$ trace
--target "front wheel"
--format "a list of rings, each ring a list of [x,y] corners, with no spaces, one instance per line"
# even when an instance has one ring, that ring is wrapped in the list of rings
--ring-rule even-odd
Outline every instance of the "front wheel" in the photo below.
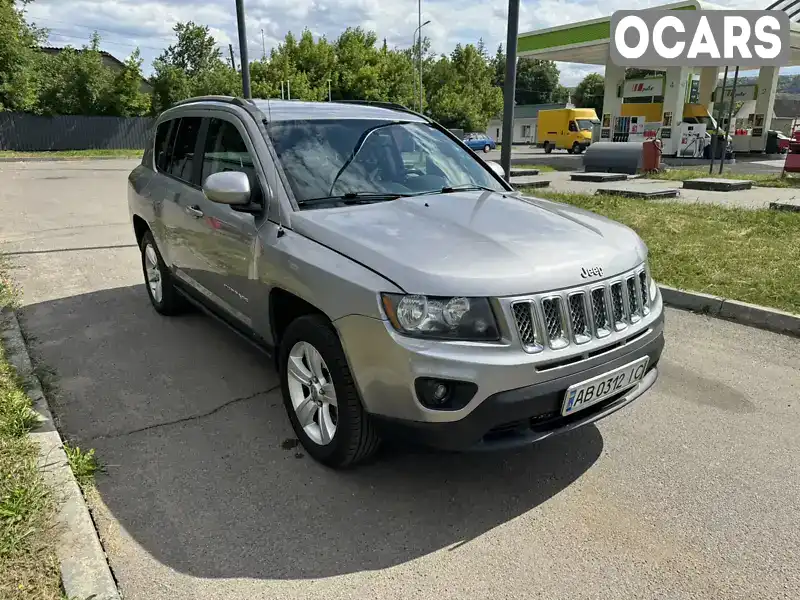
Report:
[[[281,341],[279,355],[280,379],[284,404],[293,429],[304,448],[315,460],[334,468],[344,468],[355,465],[369,458],[377,451],[380,441],[362,405],[336,332],[325,318],[319,315],[307,315],[297,319],[289,325]]]
[[[490,144],[489,146],[488,144],[484,146],[483,151],[485,153],[487,153],[491,151]]]

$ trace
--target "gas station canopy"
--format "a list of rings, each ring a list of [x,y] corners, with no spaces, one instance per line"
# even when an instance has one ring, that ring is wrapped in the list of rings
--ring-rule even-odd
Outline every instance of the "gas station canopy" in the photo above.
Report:
[[[601,18],[523,33],[518,35],[518,56],[562,62],[597,65],[606,65],[609,60],[610,38],[610,16]],[[685,1],[651,7],[645,10],[721,10],[727,7],[696,0]],[[800,65],[800,25],[791,22],[791,61],[789,66]],[[652,65],[651,68],[658,69],[659,65]]]

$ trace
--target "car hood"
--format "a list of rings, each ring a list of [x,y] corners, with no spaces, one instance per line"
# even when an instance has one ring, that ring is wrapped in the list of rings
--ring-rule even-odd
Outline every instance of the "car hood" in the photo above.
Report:
[[[637,235],[629,228],[600,216],[568,205],[517,194],[466,191],[454,193],[420,196],[364,205],[339,208],[301,210],[292,215],[292,229],[374,270],[407,292],[431,295],[506,296],[548,291],[592,282],[581,277],[582,268],[600,267],[605,278],[633,268],[646,259],[647,249]]]

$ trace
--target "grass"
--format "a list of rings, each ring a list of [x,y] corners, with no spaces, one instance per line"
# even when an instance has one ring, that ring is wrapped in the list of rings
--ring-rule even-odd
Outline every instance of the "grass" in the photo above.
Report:
[[[86,451],[76,446],[74,447],[65,443],[64,448],[71,468],[81,488],[84,489],[94,484],[94,477],[97,472],[101,471],[101,467],[97,461],[94,448]]]
[[[140,158],[144,151],[140,149],[122,149],[120,150],[80,150],[58,151],[26,152],[4,151],[0,151],[0,158],[61,158],[76,159],[106,157],[133,158]]]
[[[51,496],[37,468],[38,449],[28,436],[28,432],[37,425],[38,419],[24,390],[24,386],[7,360],[4,350],[0,344],[0,598],[11,598],[45,600],[62,598],[59,569],[50,532],[53,507]],[[13,305],[16,300],[15,290],[0,266],[0,306]]]
[[[649,247],[652,276],[660,283],[677,288],[701,292],[800,314],[800,214],[780,211],[739,209],[705,204],[692,204],[673,202],[656,202],[610,196],[556,193],[537,189],[535,195],[587,209],[627,225],[636,231]]]
[[[541,173],[558,171],[557,169],[550,165],[528,164],[521,164],[519,165],[512,165],[512,169],[538,169]]]
[[[715,177],[720,177],[728,179],[743,180],[750,180],[757,186],[783,188],[793,188],[800,187],[800,179],[789,175],[783,178],[778,174],[752,174],[731,172],[723,170],[722,176],[718,174],[718,166],[710,176],[707,169],[689,169],[673,168],[663,172],[654,174],[648,174],[646,178],[675,181],[684,181],[689,179]]]

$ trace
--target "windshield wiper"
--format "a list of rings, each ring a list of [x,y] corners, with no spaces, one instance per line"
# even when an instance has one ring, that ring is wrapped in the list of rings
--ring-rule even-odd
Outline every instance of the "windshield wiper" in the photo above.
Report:
[[[488,187],[472,184],[462,184],[464,185],[452,186],[445,186],[438,192],[443,194],[456,192],[459,191],[466,191],[481,190],[491,192],[497,192],[497,190],[492,189]]]
[[[342,202],[346,204],[354,204],[373,201],[394,200],[398,198],[411,196],[411,194],[395,193],[367,192],[348,192],[344,194],[307,199],[297,203],[301,206],[334,202]]]

